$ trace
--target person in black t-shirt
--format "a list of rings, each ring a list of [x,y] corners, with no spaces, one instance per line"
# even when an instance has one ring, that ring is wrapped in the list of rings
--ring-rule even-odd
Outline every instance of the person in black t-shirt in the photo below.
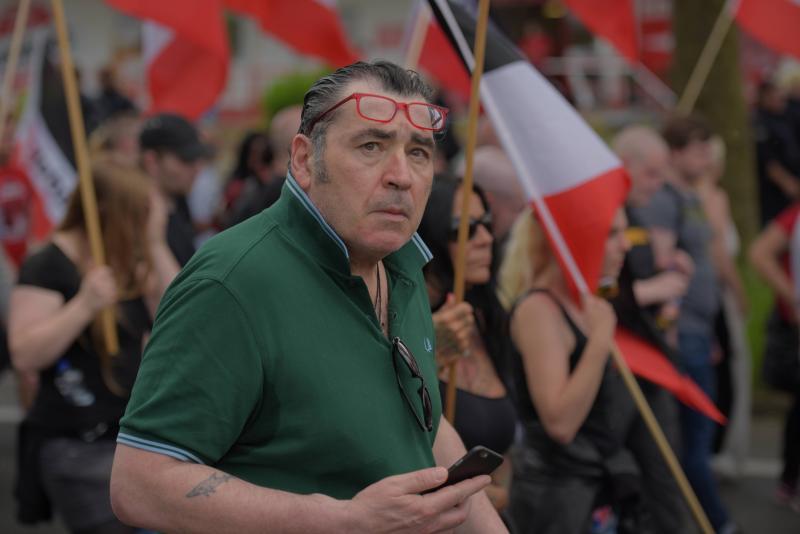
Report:
[[[185,265],[195,252],[194,238],[195,232],[186,198],[200,170],[201,162],[212,154],[210,147],[201,142],[197,129],[183,117],[171,114],[160,114],[148,119],[143,126],[139,139],[141,152],[140,160],[143,171],[154,179],[169,209],[169,216],[167,228],[167,243],[181,266]]]
[[[93,176],[107,265],[98,265],[92,262],[80,191],[73,193],[65,218],[49,242],[25,260],[20,269],[18,282],[12,292],[9,316],[9,341],[12,363],[19,372],[40,372],[40,383],[33,405],[21,426],[17,489],[19,521],[26,523],[48,518],[50,502],[71,532],[105,533],[128,532],[115,518],[110,506],[109,483],[118,425],[137,372],[141,354],[160,296],[180,268],[165,242],[166,208],[150,179],[139,172],[107,161],[94,164]],[[114,305],[120,353],[111,356],[105,346],[98,312]]]
[[[781,90],[770,82],[764,82],[759,87],[755,123],[756,151],[760,202],[760,215],[762,227],[766,225],[788,206],[791,202],[800,198],[800,131],[793,122],[787,109],[786,97]]]

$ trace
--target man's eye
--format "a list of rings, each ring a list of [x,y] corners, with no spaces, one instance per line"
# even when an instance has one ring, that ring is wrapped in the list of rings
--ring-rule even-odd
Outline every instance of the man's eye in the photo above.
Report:
[[[431,156],[429,151],[419,148],[415,148],[417,149],[412,149],[410,153],[412,157],[422,160],[428,160]]]
[[[378,151],[379,147],[378,143],[374,142],[368,142],[366,143],[361,145],[361,149],[366,152],[373,152]]]

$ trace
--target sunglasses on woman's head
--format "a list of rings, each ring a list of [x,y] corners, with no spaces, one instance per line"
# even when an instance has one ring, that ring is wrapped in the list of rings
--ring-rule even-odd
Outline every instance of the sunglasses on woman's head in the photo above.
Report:
[[[491,213],[487,211],[481,217],[477,218],[470,217],[468,227],[468,238],[472,239],[477,231],[478,225],[483,226],[491,235],[492,229],[492,217]],[[449,241],[456,241],[458,238],[458,233],[460,218],[458,217],[453,217],[451,223],[448,234]]]

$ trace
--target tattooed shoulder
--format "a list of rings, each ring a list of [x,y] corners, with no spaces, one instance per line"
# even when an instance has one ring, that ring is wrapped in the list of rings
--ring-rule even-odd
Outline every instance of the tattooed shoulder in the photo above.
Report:
[[[189,492],[186,495],[187,498],[191,498],[199,496],[204,496],[208,497],[213,493],[215,493],[216,488],[230,480],[233,476],[216,472],[196,486]]]

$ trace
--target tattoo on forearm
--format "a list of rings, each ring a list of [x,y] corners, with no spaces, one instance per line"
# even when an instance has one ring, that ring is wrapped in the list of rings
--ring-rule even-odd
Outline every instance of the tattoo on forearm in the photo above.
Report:
[[[187,499],[199,496],[204,496],[208,497],[213,493],[215,493],[216,488],[230,480],[232,476],[222,473],[213,473],[211,476],[199,484],[186,494]]]

